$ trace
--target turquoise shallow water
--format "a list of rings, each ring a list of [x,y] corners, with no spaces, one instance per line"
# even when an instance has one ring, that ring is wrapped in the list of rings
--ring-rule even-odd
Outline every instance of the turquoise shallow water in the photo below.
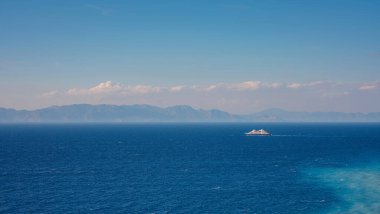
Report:
[[[380,213],[380,164],[370,163],[360,166],[349,167],[343,168],[330,168],[312,169],[307,172],[308,179],[316,179],[315,182],[318,182],[335,193],[340,201],[332,204],[325,212],[328,213],[372,213]]]
[[[370,213],[379,213],[380,189],[380,124],[165,124],[109,124],[19,125],[0,125],[0,212],[9,213],[76,213],[80,212],[109,213]],[[247,137],[242,134],[254,128],[265,128],[274,135],[267,137]]]

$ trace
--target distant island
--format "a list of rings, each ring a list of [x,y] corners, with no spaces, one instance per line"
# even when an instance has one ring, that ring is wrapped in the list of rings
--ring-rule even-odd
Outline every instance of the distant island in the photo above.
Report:
[[[56,123],[95,122],[380,122],[380,112],[366,113],[321,112],[293,112],[280,109],[270,109],[251,114],[243,115],[239,115],[233,114],[216,109],[207,110],[201,109],[194,109],[193,107],[185,105],[173,106],[164,108],[148,105],[105,105],[75,104],[73,105],[55,106],[34,110],[18,110],[6,108],[0,108],[0,123],[19,123],[30,122],[37,123],[52,122]]]

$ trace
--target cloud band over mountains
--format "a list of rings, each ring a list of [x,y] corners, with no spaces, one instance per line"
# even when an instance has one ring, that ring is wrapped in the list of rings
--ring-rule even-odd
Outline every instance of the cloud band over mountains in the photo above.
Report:
[[[294,111],[308,109],[311,111],[321,111],[368,112],[380,109],[380,103],[376,101],[376,97],[380,97],[380,81],[353,83],[330,81],[292,82],[267,82],[250,80],[248,81],[233,83],[216,83],[201,85],[177,85],[167,86],[136,84],[138,85],[129,85],[121,83],[115,83],[111,81],[105,81],[90,87],[75,87],[64,90],[55,90],[44,92],[38,96],[40,100],[45,106],[54,105],[63,105],[77,103],[102,104],[101,103],[122,105],[127,104],[148,104],[161,106],[178,105],[182,104],[202,108],[217,108],[235,113],[250,113],[269,108],[282,108]]]
[[[320,91],[328,91],[333,89],[337,90],[342,89],[348,90],[346,94],[353,90],[366,91],[376,90],[380,88],[380,81],[376,81],[367,83],[359,83],[355,84],[351,83],[345,83],[330,81],[317,81],[302,83],[297,82],[287,83],[281,83],[275,82],[271,83],[267,83],[260,81],[248,81],[237,83],[220,83],[205,85],[186,85],[164,86],[142,85],[126,85],[119,83],[114,83],[111,81],[104,81],[92,87],[86,88],[72,88],[62,92],[55,90],[43,93],[42,96],[47,97],[60,95],[73,96],[83,96],[115,94],[129,95],[134,94],[153,94],[169,92],[170,93],[177,93],[186,91],[201,92],[233,91],[237,92],[254,91],[265,89],[276,90],[286,90],[290,89],[295,90],[299,90],[312,89]]]

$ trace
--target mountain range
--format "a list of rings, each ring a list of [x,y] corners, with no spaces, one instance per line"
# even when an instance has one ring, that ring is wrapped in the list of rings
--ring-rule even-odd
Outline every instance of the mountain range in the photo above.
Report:
[[[199,109],[195,109],[190,106],[182,105],[164,108],[148,105],[103,105],[73,104],[75,105],[55,106],[34,110],[19,110],[4,108],[0,108],[0,123],[45,122],[65,122],[69,123],[74,122],[380,122],[380,112],[366,113],[321,112],[293,112],[280,109],[270,109],[251,114],[243,115],[232,114],[216,109],[207,110]]]

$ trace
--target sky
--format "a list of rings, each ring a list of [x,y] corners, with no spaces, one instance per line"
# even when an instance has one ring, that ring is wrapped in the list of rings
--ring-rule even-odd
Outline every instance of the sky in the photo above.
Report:
[[[190,105],[194,107],[207,109],[216,108],[234,113],[251,113],[270,108],[281,108],[292,111],[380,112],[380,0],[258,0],[254,1],[234,0],[112,0],[108,1],[84,0],[0,0],[0,107],[23,109],[34,109],[55,105],[65,105],[79,103],[128,105],[133,104],[150,104],[164,107],[174,105]]]

